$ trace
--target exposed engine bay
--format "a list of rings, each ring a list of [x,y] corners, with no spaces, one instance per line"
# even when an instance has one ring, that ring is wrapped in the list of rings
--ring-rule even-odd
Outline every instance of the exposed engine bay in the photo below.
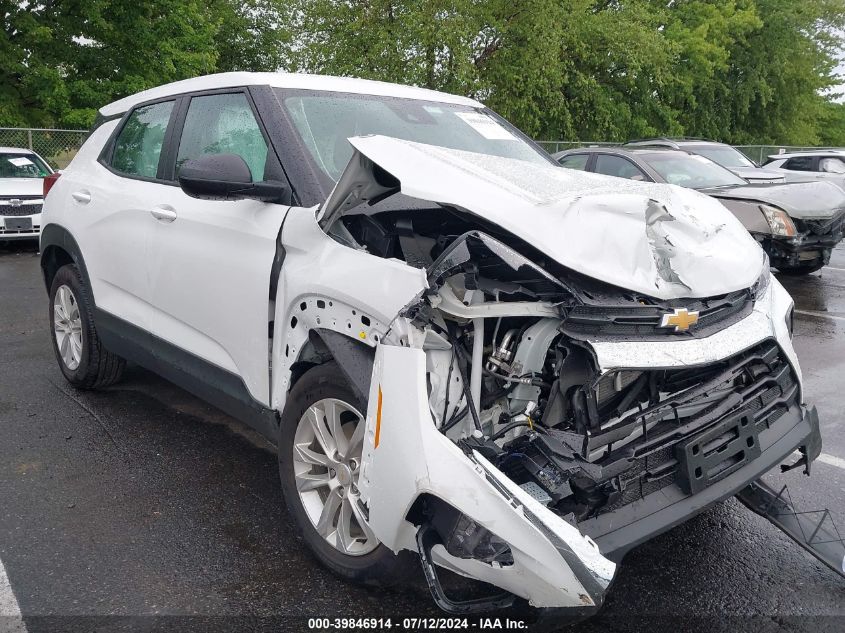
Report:
[[[425,331],[430,411],[440,431],[467,449],[480,453],[539,502],[574,523],[602,514],[673,483],[692,494],[731,473],[759,454],[758,433],[799,402],[799,388],[791,368],[774,342],[764,343],[747,352],[706,367],[653,370],[599,371],[586,341],[600,339],[649,341],[701,337],[735,323],[750,314],[756,296],[766,290],[767,274],[753,288],[705,300],[657,300],[596,281],[555,264],[512,236],[480,232],[458,211],[443,208],[345,217],[338,238],[378,256],[401,259],[428,272],[429,289],[422,301],[407,307],[404,315],[416,329]],[[691,330],[682,315],[694,314],[697,327]],[[689,451],[682,459],[676,452]]]

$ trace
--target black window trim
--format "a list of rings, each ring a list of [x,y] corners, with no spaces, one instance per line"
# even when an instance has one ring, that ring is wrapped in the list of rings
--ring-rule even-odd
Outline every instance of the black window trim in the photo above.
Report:
[[[636,182],[655,182],[653,178],[648,174],[646,170],[629,157],[614,152],[601,151],[593,153],[593,160],[592,164],[593,172],[602,175],[611,175],[599,172],[595,170],[599,156],[609,156],[621,159],[628,162],[644,176],[645,180],[641,181],[633,181]],[[623,179],[634,180],[629,178],[625,178]]]
[[[162,180],[159,176],[162,172],[162,160],[167,152],[168,142],[176,116],[180,108],[181,95],[170,95],[137,104],[123,114],[119,124],[114,129],[98,158],[98,162],[109,171],[119,177],[146,182],[171,185],[176,184]],[[149,177],[125,173],[115,168],[111,165],[117,139],[133,113],[142,108],[166,102],[173,102],[174,104],[169,117],[158,162],[156,177]]]
[[[252,90],[255,86],[230,86],[213,89],[200,90],[168,95],[136,104],[119,117],[120,121],[113,131],[98,157],[98,162],[109,171],[118,177],[156,184],[179,187],[178,182],[175,178],[175,165],[178,148],[191,99],[195,97],[222,94],[240,93],[244,94],[261,131],[263,137],[268,147],[268,158],[275,161],[275,166],[285,177],[290,187],[290,180],[286,174],[275,144],[272,139],[256,105]],[[144,107],[170,101],[175,102],[169,119],[159,160],[156,177],[152,178],[121,172],[111,165],[116,140],[134,111]],[[108,119],[119,118],[115,116]]]
[[[819,161],[819,157],[815,156],[792,156],[794,157],[787,158],[783,164],[782,168],[790,171],[803,172],[818,172],[820,168]],[[803,159],[801,158],[807,158],[810,162],[810,168],[805,170],[797,169],[792,169],[787,166],[791,161]]]
[[[268,149],[268,157],[274,157],[278,161],[276,151],[250,92],[246,86],[234,86],[186,93],[181,95],[182,102],[172,130],[166,138],[167,153],[165,162],[160,163],[160,173],[168,184],[178,185],[175,172],[179,146],[191,101],[195,98],[227,94],[243,94],[246,98],[247,102],[258,125]],[[265,164],[265,174],[267,169]]]

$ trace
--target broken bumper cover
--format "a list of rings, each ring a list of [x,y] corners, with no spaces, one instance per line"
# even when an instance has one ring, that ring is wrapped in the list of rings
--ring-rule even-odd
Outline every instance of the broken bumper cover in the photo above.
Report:
[[[431,545],[429,554],[434,564],[454,572],[499,587],[536,607],[599,608],[617,567],[604,557],[591,539],[529,495],[477,452],[462,449],[434,427],[428,402],[425,353],[418,349],[381,345],[377,348],[366,423],[360,487],[362,501],[366,502],[370,527],[383,544],[395,552],[405,549],[419,551],[417,536],[426,521],[414,518],[417,501],[431,496],[454,509],[510,547],[511,561],[487,563],[476,558],[464,558],[449,553],[443,543]]]
[[[806,447],[810,462],[819,454],[821,444],[818,416],[815,409],[801,405],[793,407],[768,429],[760,433],[761,455],[726,477],[691,496],[676,485],[665,487],[630,504],[579,524],[579,528],[594,539],[605,556],[617,562],[632,548],[708,509],[715,504],[736,494],[751,482],[784,461],[797,449]]]
[[[795,221],[801,225],[801,232],[798,236],[790,238],[782,238],[767,236],[763,241],[762,246],[769,256],[771,265],[775,267],[784,267],[805,266],[817,264],[826,265],[829,261],[832,249],[845,237],[845,214],[841,214],[835,219],[827,222],[817,221]]]

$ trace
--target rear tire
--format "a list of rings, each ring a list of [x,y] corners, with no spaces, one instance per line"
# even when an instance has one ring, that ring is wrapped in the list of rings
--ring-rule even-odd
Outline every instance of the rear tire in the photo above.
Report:
[[[69,383],[80,389],[95,389],[108,386],[118,381],[125,367],[125,361],[105,348],[99,338],[94,322],[93,307],[88,290],[85,286],[78,268],[70,263],[60,268],[53,279],[49,295],[49,318],[51,326],[53,347],[60,369]]]
[[[359,400],[346,382],[337,363],[331,362],[310,369],[296,382],[289,395],[283,412],[278,447],[278,457],[282,490],[288,509],[293,516],[300,535],[321,563],[346,580],[381,585],[404,577],[415,557],[394,554],[373,535],[357,502],[357,484],[365,421],[366,403]],[[316,433],[314,424],[325,423]]]

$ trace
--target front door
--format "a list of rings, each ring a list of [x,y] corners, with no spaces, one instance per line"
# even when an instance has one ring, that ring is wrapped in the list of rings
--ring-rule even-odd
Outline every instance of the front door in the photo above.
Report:
[[[151,281],[154,315],[151,329],[154,339],[178,348],[185,356],[169,360],[180,364],[180,370],[202,380],[213,378],[220,389],[230,389],[232,380],[242,382],[251,399],[269,406],[269,365],[270,277],[280,226],[289,207],[251,200],[229,201],[198,200],[188,196],[177,186],[173,186],[160,206],[160,214],[151,237]],[[190,97],[184,117],[184,126],[177,125],[171,150],[175,157],[175,178],[185,161],[207,154],[238,154],[249,166],[254,181],[264,180],[268,157],[274,158],[247,94],[239,91]]]

